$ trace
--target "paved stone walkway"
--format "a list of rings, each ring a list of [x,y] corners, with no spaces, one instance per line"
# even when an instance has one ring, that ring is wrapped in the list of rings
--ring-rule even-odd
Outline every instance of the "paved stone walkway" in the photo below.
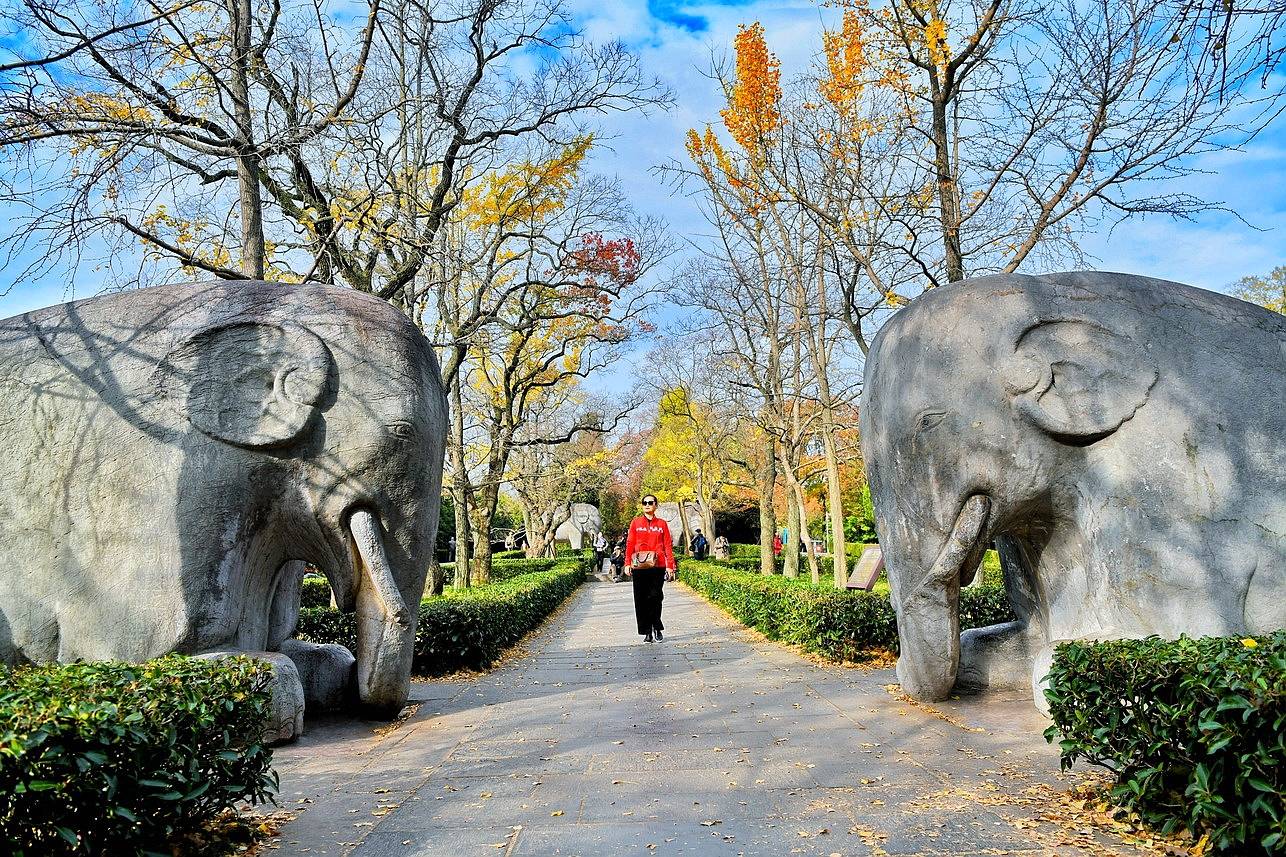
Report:
[[[271,845],[277,854],[395,857],[454,855],[647,855],[1090,854],[1131,853],[1108,835],[1039,819],[1056,807],[1062,790],[1056,752],[1039,735],[1045,724],[1027,700],[992,696],[930,708],[907,704],[884,688],[896,681],[891,670],[866,671],[814,663],[759,638],[682,586],[666,586],[666,642],[644,645],[634,633],[630,586],[590,582],[527,643],[528,652],[483,677],[413,684],[414,715],[394,730],[350,721],[310,722],[308,736],[277,752],[282,807],[299,812]]]

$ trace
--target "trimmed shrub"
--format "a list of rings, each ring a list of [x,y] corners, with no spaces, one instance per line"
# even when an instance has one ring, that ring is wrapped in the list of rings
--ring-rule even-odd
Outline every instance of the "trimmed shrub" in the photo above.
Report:
[[[1286,852],[1286,703],[1286,630],[1256,638],[1150,639],[1061,644],[1056,648],[1046,694],[1054,723],[1044,735],[1051,742],[1059,737],[1063,769],[1082,759],[1114,772],[1113,800],[1167,833],[1187,828],[1219,851],[1238,854],[1278,854]]]
[[[710,560],[732,568],[747,571],[759,572],[759,550],[757,545],[731,545],[733,549],[742,548],[730,552],[730,560]],[[1003,576],[997,551],[989,550],[984,553],[979,572],[983,577],[983,587],[1003,587]],[[834,571],[833,558],[829,556],[818,556],[819,573],[824,582],[832,580]],[[845,549],[849,559],[848,566],[850,575],[863,549],[870,545],[862,544],[848,544]],[[807,559],[801,556],[799,565],[801,577],[808,577]],[[777,575],[782,573],[784,562],[781,557],[775,557],[775,568]],[[880,580],[886,580],[882,572]]]
[[[484,669],[494,664],[504,649],[515,643],[547,617],[585,578],[585,559],[579,555],[558,560],[529,560],[524,562],[551,564],[548,570],[530,572],[484,586],[463,590],[449,589],[441,595],[427,597],[421,602],[417,627],[413,671],[417,675],[439,675],[462,669]],[[356,617],[328,608],[301,609],[296,637],[316,643],[337,643],[356,650]]]
[[[886,596],[855,590],[836,590],[829,581],[817,586],[803,579],[790,580],[730,568],[722,564],[689,560],[681,565],[678,578],[748,626],[755,628],[771,639],[796,644],[823,657],[837,661],[869,659],[873,652],[897,651],[898,641],[895,611]],[[1003,590],[996,586],[961,591],[961,627],[979,627],[1014,619]]]
[[[526,559],[522,550],[493,555],[492,580],[496,581],[509,579],[527,573],[550,570],[559,562],[567,562],[567,557],[561,559],[545,558]],[[300,608],[330,608],[332,597],[330,582],[321,576],[310,574],[302,579]],[[455,563],[446,563],[441,566],[445,573],[453,573]]]
[[[270,771],[271,750],[258,739],[269,715],[271,667],[246,657],[208,661],[173,655],[142,664],[109,662],[38,666],[0,673],[0,852],[29,857],[55,855],[171,853],[168,840],[244,800],[255,804],[268,800],[277,787],[276,775]]]
[[[300,604],[301,608],[322,607],[327,607],[331,606],[332,591],[328,580],[321,576],[311,574],[304,577],[301,584],[301,595]]]
[[[557,558],[524,558],[519,551],[519,558],[494,560],[492,564],[492,581],[502,581],[530,573],[550,571],[558,564],[566,564],[569,559],[565,557]]]
[[[584,570],[579,563],[562,563],[552,570],[532,572],[486,586],[453,592],[422,602],[417,630],[413,670],[420,675],[438,675],[462,669],[484,669],[495,663],[503,651],[537,626],[585,580]]]
[[[757,553],[753,556],[733,555],[727,560],[709,560],[713,563],[740,571],[758,573],[760,569],[760,559]],[[779,559],[776,564],[777,571],[780,573],[781,567],[781,563]]]

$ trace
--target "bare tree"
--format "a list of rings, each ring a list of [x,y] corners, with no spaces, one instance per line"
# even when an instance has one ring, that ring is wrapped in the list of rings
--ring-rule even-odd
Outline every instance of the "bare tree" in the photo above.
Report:
[[[551,400],[573,409],[578,382],[616,361],[627,346],[650,329],[645,319],[651,297],[636,285],[669,251],[668,240],[659,222],[633,218],[616,182],[596,177],[579,178],[570,170],[561,189],[550,198],[520,196],[533,202],[513,207],[506,203],[500,217],[491,206],[469,232],[486,250],[478,270],[465,270],[464,283],[439,294],[484,294],[489,320],[470,332],[461,362],[449,374],[455,409],[450,446],[452,491],[457,503],[457,540],[472,534],[476,547],[472,564],[457,561],[457,583],[486,582],[490,568],[489,530],[512,451],[521,445],[562,445],[580,433],[609,433],[637,403],[627,400],[612,408],[589,413],[557,432],[531,429],[531,421]],[[446,315],[424,319],[427,327],[449,334],[448,347],[460,342],[453,302],[440,304]],[[548,169],[541,167],[541,187],[552,184]],[[493,229],[506,237],[495,243],[486,236]]]
[[[461,0],[428,8],[409,0],[372,0],[360,32],[318,0],[274,0],[265,6],[237,0],[167,6],[148,0],[136,19],[115,20],[115,6],[27,0],[12,18],[32,33],[30,53],[6,64],[8,79],[0,97],[0,141],[14,180],[3,198],[31,212],[8,244],[9,261],[37,255],[29,276],[64,262],[75,268],[89,243],[101,240],[113,265],[130,259],[141,241],[143,265],[118,279],[126,283],[196,270],[232,278],[257,276],[342,283],[393,300],[409,312],[436,282],[419,283],[439,231],[467,185],[510,160],[514,143],[527,139],[563,143],[586,135],[589,121],[607,111],[648,109],[666,103],[670,96],[620,43],[592,46],[573,28],[559,0]]]
[[[679,437],[668,439],[680,443],[683,449],[661,449],[672,475],[668,487],[655,483],[655,464],[649,487],[672,495],[682,505],[696,509],[704,531],[711,540],[717,533],[715,513],[724,506],[730,489],[753,489],[753,467],[748,454],[748,428],[738,408],[738,399],[730,389],[719,342],[707,329],[689,332],[677,331],[670,346],[654,352],[648,361],[651,369],[644,382],[660,402],[660,417],[677,427]],[[658,424],[648,456],[653,456],[664,426]]]
[[[509,460],[507,479],[519,499],[527,539],[526,550],[529,557],[552,554],[557,529],[570,513],[570,508],[575,496],[602,486],[611,470],[611,449],[604,444],[604,433],[595,431],[573,432],[578,424],[599,427],[591,412],[574,410],[561,403],[546,400],[536,406],[532,419],[517,440]]]
[[[168,259],[177,268],[231,278],[263,279],[275,249],[267,239],[264,185],[283,154],[315,142],[342,124],[364,78],[381,2],[373,0],[357,33],[342,27],[312,0],[286,6],[279,0],[257,6],[245,0],[167,4],[145,0],[135,18],[121,19],[123,6],[26,0],[11,15],[28,33],[36,57],[13,61],[0,96],[0,144],[14,180],[4,198],[30,212],[6,241],[10,262],[25,251],[39,251],[25,274],[34,275],[77,255],[87,242],[100,238],[111,253],[131,256],[129,245],[142,244],[144,260]],[[303,36],[306,26],[316,27],[316,40]],[[277,269],[278,278],[292,279],[287,269]]]
[[[1235,74],[1213,74],[1206,36],[1193,23],[1183,23],[1181,5],[1144,0],[1042,3],[1024,0],[898,0],[877,11],[858,0],[847,4],[844,32],[833,34],[850,56],[864,57],[854,79],[837,81],[877,115],[878,132],[897,161],[874,162],[853,147],[853,125],[837,121],[843,107],[827,94],[835,88],[835,62],[796,83],[804,90],[797,101],[817,108],[791,110],[792,139],[822,139],[813,173],[848,172],[847,184],[859,189],[849,207],[827,207],[787,155],[764,162],[774,187],[798,200],[831,231],[842,236],[848,222],[874,215],[897,228],[879,231],[892,254],[850,254],[859,265],[887,266],[889,272],[868,271],[885,293],[910,269],[931,286],[990,272],[1012,272],[1031,262],[1046,265],[1081,262],[1080,235],[1129,217],[1146,214],[1185,218],[1220,205],[1174,188],[1172,181],[1193,174],[1198,156],[1248,140],[1281,110],[1279,93],[1256,93],[1248,87],[1245,63]],[[858,145],[870,147],[873,141],[859,134]]]

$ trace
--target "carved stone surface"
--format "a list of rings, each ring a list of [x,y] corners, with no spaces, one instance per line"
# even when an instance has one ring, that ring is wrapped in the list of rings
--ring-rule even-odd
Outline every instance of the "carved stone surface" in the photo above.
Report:
[[[51,307],[0,322],[0,563],[0,664],[112,658],[139,661],[171,652],[268,652],[274,663],[290,659],[270,654],[294,632],[303,560],[327,575],[341,609],[358,612],[357,695],[366,708],[394,714],[406,699],[415,621],[437,526],[447,406],[431,345],[398,311],[372,296],[333,287],[217,282],[137,290]]]
[[[313,713],[318,713],[343,710],[354,702],[352,695],[355,687],[356,659],[349,650],[339,644],[317,644],[294,639],[287,639],[280,645],[280,651],[294,662],[301,678],[304,700],[307,710]]]
[[[1039,685],[1059,640],[1259,633],[1286,626],[1286,318],[1224,295],[1144,277],[1084,272],[1040,276],[996,275],[932,290],[895,315],[877,337],[868,358],[860,420],[862,444],[902,642],[898,673],[906,690],[922,699],[943,699],[957,684],[1031,687],[1043,707]],[[958,590],[971,579],[985,547],[996,541],[1017,623],[958,633]]]
[[[668,501],[657,504],[656,516],[666,521],[670,530],[673,546],[679,546],[683,538],[684,533],[679,505],[676,501]],[[686,503],[688,533],[694,532],[696,528],[703,526],[701,515],[694,503]]]
[[[555,540],[568,542],[573,549],[579,550],[589,545],[592,537],[602,530],[601,514],[595,505],[584,503],[572,503],[565,519],[558,527],[555,534]]]

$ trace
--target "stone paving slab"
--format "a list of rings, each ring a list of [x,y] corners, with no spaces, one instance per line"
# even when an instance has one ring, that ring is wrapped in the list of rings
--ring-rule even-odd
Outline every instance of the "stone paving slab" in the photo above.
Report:
[[[267,847],[285,855],[383,857],[458,855],[747,855],[1020,854],[1095,855],[1134,852],[1099,832],[1071,838],[1041,820],[1041,795],[1065,787],[1055,750],[1039,736],[1046,724],[1024,696],[989,695],[931,707],[908,704],[885,688],[897,682],[893,672],[817,664],[751,633],[681,585],[666,587],[666,642],[644,645],[634,633],[630,586],[595,582],[582,587],[556,616],[527,641],[525,654],[484,675],[413,684],[414,713],[396,728],[344,719],[310,720],[306,737],[276,752],[283,807],[298,814]]]

